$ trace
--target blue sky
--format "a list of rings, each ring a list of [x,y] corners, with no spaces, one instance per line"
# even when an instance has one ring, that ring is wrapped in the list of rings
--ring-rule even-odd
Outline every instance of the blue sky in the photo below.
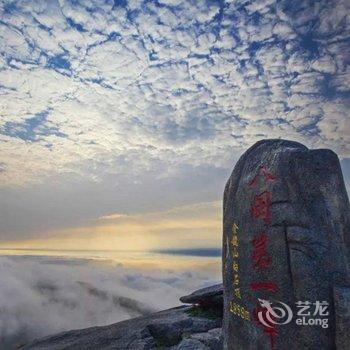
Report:
[[[350,45],[349,4],[347,0],[293,1],[194,1],[170,0],[148,1],[48,1],[1,1],[0,40],[0,172],[1,238],[3,242],[66,235],[71,237],[87,228],[93,238],[102,218],[110,217],[114,224],[126,215],[142,227],[151,215],[154,220],[189,211],[197,221],[182,227],[166,226],[168,236],[185,232],[182,246],[213,245],[214,239],[220,244],[220,228],[210,221],[206,237],[197,241],[187,238],[205,230],[198,222],[215,214],[220,215],[220,201],[224,184],[238,156],[248,147],[262,138],[284,138],[296,140],[314,148],[331,148],[341,156],[345,179],[349,184],[350,132],[349,108],[350,100]],[[207,238],[214,229],[213,240]]]

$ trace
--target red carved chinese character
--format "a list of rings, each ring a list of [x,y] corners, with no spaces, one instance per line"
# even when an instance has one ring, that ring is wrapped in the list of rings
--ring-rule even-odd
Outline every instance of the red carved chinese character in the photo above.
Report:
[[[264,333],[270,338],[271,350],[275,350],[275,339],[278,335],[278,331],[276,325],[270,322],[268,317],[267,318],[268,309],[263,307],[257,301],[257,303],[252,313],[253,314],[253,318],[256,324],[263,329]],[[268,315],[271,317],[272,317],[272,315]]]
[[[264,220],[265,224],[270,224],[271,222],[271,216],[270,209],[272,197],[272,195],[270,191],[266,191],[254,196],[254,200],[251,206],[251,213],[252,217],[257,219],[260,218]]]
[[[253,249],[252,257],[253,265],[253,269],[258,270],[260,270],[269,267],[271,263],[271,257],[268,255],[267,250],[267,246],[268,238],[267,234],[263,232],[259,235],[254,237],[252,241]]]
[[[254,188],[258,182],[260,177],[263,176],[265,180],[265,182],[272,181],[274,181],[277,177],[269,172],[268,171],[265,166],[261,166],[258,173],[254,178],[249,184],[249,188],[250,187]]]
[[[250,288],[254,291],[260,290],[264,290],[269,292],[273,292],[274,293],[278,291],[278,285],[272,282],[253,282],[250,284]]]

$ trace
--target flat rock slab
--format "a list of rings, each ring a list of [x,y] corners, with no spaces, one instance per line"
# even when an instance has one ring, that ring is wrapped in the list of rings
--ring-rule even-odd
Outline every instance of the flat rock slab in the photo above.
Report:
[[[181,349],[205,349],[216,350],[222,348],[221,330],[222,318],[210,318],[193,316],[192,307],[188,306],[182,306],[152,314],[152,315],[141,317],[120,322],[115,324],[78,330],[74,330],[65,332],[34,341],[30,344],[21,347],[22,350],[83,350],[149,350],[170,349],[174,350]]]
[[[217,306],[222,307],[223,303],[223,284],[218,284],[212,286],[200,289],[186,296],[180,297],[180,301],[184,303],[191,304],[199,304],[205,306]]]

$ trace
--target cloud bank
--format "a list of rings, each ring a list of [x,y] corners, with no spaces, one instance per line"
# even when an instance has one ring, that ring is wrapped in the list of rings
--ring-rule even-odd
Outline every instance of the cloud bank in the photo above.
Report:
[[[11,257],[1,256],[0,261],[0,268],[2,279],[0,287],[0,342],[3,349],[13,349],[16,344],[22,343],[31,339],[67,330],[114,323],[122,320],[179,305],[178,297],[200,287],[209,285],[219,280],[220,276],[212,271],[198,269],[194,268],[190,270],[143,269],[117,264],[110,264],[90,260],[52,257],[35,257],[23,256]]]

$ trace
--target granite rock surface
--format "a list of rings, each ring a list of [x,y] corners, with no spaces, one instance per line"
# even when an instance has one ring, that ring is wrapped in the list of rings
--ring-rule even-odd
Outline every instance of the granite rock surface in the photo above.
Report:
[[[349,203],[338,158],[334,152],[326,149],[311,150],[300,143],[278,139],[260,141],[246,151],[237,163],[226,185],[224,196],[223,271],[224,293],[224,319],[223,323],[224,349],[234,350],[301,349],[309,350],[324,349],[335,349],[335,333],[342,342],[337,326],[333,291],[337,286],[349,287],[350,229],[350,216]],[[345,306],[340,304],[347,299],[345,294],[338,293],[338,309],[346,310]],[[338,325],[344,327],[347,321],[338,317],[343,323]],[[316,318],[323,320],[315,326]],[[297,323],[307,322],[306,326]],[[327,323],[327,327],[320,325]]]
[[[186,304],[198,304],[204,306],[223,306],[223,284],[218,284],[209,287],[203,288],[180,298],[180,301]]]
[[[85,329],[69,331],[34,341],[27,345],[23,346],[19,349],[26,350],[111,350],[159,350],[161,349],[182,350],[186,349],[191,350],[197,349],[216,350],[222,349],[222,337],[221,333],[222,319],[222,305],[215,307],[203,307],[196,305],[182,306],[152,314],[124,321],[107,326],[93,327]]]

